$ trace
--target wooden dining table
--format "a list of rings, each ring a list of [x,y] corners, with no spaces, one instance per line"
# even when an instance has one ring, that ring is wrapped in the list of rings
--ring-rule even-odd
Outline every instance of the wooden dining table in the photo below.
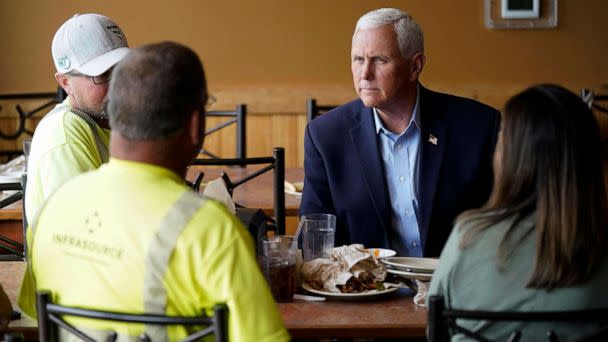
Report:
[[[312,302],[297,300],[287,303],[278,303],[277,306],[286,327],[293,338],[309,338],[313,339],[362,337],[367,338],[395,338],[400,340],[409,339],[420,340],[424,339],[427,320],[427,311],[424,307],[416,306],[413,302],[413,292],[406,289],[401,289],[395,293],[374,299],[351,301],[338,301],[330,300],[323,302]],[[25,268],[25,261],[12,261],[10,262],[0,262],[0,282],[17,310],[16,300]],[[7,332],[14,333],[23,333],[26,339],[37,339],[37,322],[24,314],[20,319],[11,321]]]
[[[235,188],[233,198],[236,203],[245,207],[262,209],[268,216],[274,216],[273,170],[271,170],[253,179],[250,180]],[[7,237],[22,244],[23,239],[22,224],[22,201],[20,200],[0,209],[0,235]],[[203,182],[207,182],[220,177],[221,172],[225,172],[233,182],[243,178],[261,167],[257,166],[247,167],[215,167],[191,166],[187,173],[186,180],[193,181],[200,172],[204,172]],[[297,218],[300,204],[300,198],[292,195],[285,194],[285,202],[288,230],[293,230],[294,222]],[[285,168],[285,180],[289,182],[296,182],[303,181],[304,177],[304,172],[302,168]]]

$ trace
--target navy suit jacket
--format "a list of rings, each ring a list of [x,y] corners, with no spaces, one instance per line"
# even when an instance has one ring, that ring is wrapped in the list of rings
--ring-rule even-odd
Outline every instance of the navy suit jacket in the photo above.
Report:
[[[305,134],[305,185],[299,214],[320,213],[329,213],[337,215],[336,246],[353,243],[361,243],[369,247],[390,247],[392,210],[374,122],[372,109],[364,106],[361,100],[355,100],[320,116],[308,124]],[[493,184],[492,160],[500,123],[500,114],[495,109],[472,100],[431,91],[420,86],[420,105],[421,125],[418,220],[424,255],[430,257],[438,257],[451,231],[454,219],[465,210],[482,206],[488,198]],[[435,145],[429,141],[431,135],[437,138]]]

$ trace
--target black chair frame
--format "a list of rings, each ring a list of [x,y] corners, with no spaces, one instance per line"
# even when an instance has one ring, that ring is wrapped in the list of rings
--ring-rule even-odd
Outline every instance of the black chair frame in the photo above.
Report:
[[[22,244],[4,236],[0,235],[0,249],[10,253],[10,258],[3,256],[3,260],[23,260],[25,257],[27,252],[25,243]],[[0,208],[2,208],[24,198],[24,183],[26,179],[24,174],[21,183],[4,183],[0,184],[0,191],[18,191],[1,201],[0,202]],[[25,241],[26,234],[25,227],[28,224],[24,223],[23,228],[23,241]],[[25,211],[22,216],[25,217]]]
[[[333,105],[318,105],[316,99],[312,98],[308,98],[310,99],[307,99],[307,122],[309,122],[314,119],[321,114],[335,108],[337,107]]]
[[[446,308],[443,296],[435,295],[429,298],[428,323],[428,342],[450,341],[450,336],[454,333],[460,333],[474,340],[486,342],[491,341],[480,334],[469,330],[460,326],[456,323],[456,319],[494,321],[512,321],[535,322],[603,322],[604,324],[602,329],[587,337],[583,337],[580,341],[593,341],[598,337],[604,338],[608,337],[608,309],[597,309],[570,311],[543,311],[529,312],[507,311],[484,311],[458,310]],[[546,337],[548,341],[555,342],[559,341],[556,335],[552,331],[548,331]],[[521,337],[521,332],[515,330],[509,338],[509,341],[518,341]]]
[[[39,291],[37,295],[37,303],[39,338],[41,342],[58,341],[59,327],[68,331],[84,341],[95,342],[95,340],[82,331],[65,321],[61,316],[71,316],[110,321],[156,325],[176,325],[199,326],[209,326],[186,337],[183,342],[195,341],[202,337],[214,334],[217,342],[228,341],[227,332],[227,320],[228,310],[226,305],[222,304],[214,306],[214,316],[209,317],[204,314],[199,317],[186,317],[168,316],[153,314],[130,314],[115,312],[93,310],[62,306],[52,303],[50,291]],[[145,334],[139,337],[141,341],[150,341],[149,337]],[[111,338],[112,342],[118,337],[115,332]]]
[[[34,109],[28,112],[25,112],[20,105],[16,105],[16,109],[18,114],[19,122],[16,133],[7,133],[0,131],[0,138],[10,140],[17,139],[21,134],[25,133],[30,135],[34,132],[25,129],[25,120],[31,117],[37,113],[51,106],[62,102],[67,96],[64,90],[59,86],[56,93],[51,92],[47,93],[27,93],[5,94],[0,94],[0,100],[18,100],[41,99],[49,98],[49,101]]]
[[[232,196],[235,188],[244,183],[270,170],[274,172],[273,184],[274,198],[274,223],[277,234],[285,234],[285,196],[284,189],[285,171],[284,148],[274,147],[272,157],[259,157],[236,159],[195,159],[190,165],[209,166],[236,166],[255,165],[270,164],[236,181],[230,180],[227,174],[223,172],[220,175],[226,184],[228,192]],[[201,171],[192,185],[194,191],[198,191],[205,173]]]
[[[215,126],[205,130],[205,137],[223,128],[236,123],[236,158],[241,159],[246,158],[246,120],[247,106],[244,104],[237,104],[235,111],[226,111],[220,110],[208,111],[205,113],[206,117],[233,117],[233,118]],[[213,153],[207,150],[203,147],[200,152],[201,154],[206,155],[212,158],[219,159],[220,157]]]
[[[26,93],[4,94],[0,94],[0,100],[19,100],[42,99],[50,99],[49,101],[26,113],[18,103],[15,107],[18,115],[18,123],[16,131],[9,133],[0,130],[0,139],[11,140],[17,140],[22,134],[26,134],[32,136],[33,132],[25,128],[26,121],[37,113],[63,101],[67,96],[66,92],[60,87],[58,87],[56,93]],[[5,157],[10,160],[11,159],[22,154],[22,150],[0,150],[0,156]],[[2,108],[0,105],[0,111]]]
[[[600,95],[596,94],[591,90],[587,88],[583,88],[580,95],[583,101],[588,105],[590,109],[594,109],[599,111],[605,114],[608,114],[608,107],[602,106],[596,103],[602,101],[608,101],[608,95]]]

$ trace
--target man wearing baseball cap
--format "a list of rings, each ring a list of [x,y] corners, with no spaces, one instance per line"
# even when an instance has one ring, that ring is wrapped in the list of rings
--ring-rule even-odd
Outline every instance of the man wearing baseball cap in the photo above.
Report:
[[[41,120],[35,131],[28,160],[28,180],[25,199],[26,218],[30,221],[34,219],[45,200],[54,190],[68,179],[78,174],[98,168],[102,164],[108,161],[109,126],[105,109],[106,95],[113,68],[129,51],[126,37],[117,24],[107,17],[97,14],[77,14],[65,22],[55,34],[52,43],[52,55],[56,69],[55,77],[59,85],[64,89],[68,96],[64,102],[58,105]]]

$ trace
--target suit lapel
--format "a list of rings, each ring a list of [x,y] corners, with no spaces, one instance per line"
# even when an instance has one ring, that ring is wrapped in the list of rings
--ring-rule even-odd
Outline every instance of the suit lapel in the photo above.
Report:
[[[372,108],[362,107],[360,111],[355,114],[355,121],[359,123],[350,129],[350,133],[353,145],[361,165],[367,187],[367,190],[371,198],[375,210],[383,226],[385,233],[388,233],[389,222],[387,221],[389,217],[388,212],[391,208],[388,204],[388,190],[386,185],[380,153],[373,120]]]
[[[437,190],[437,185],[442,165],[443,155],[447,141],[448,130],[446,122],[441,117],[441,109],[436,107],[436,103],[431,92],[420,86],[421,96],[420,94],[421,131],[420,152],[421,150],[419,180],[419,226],[422,246],[425,246],[427,239],[434,200]]]

